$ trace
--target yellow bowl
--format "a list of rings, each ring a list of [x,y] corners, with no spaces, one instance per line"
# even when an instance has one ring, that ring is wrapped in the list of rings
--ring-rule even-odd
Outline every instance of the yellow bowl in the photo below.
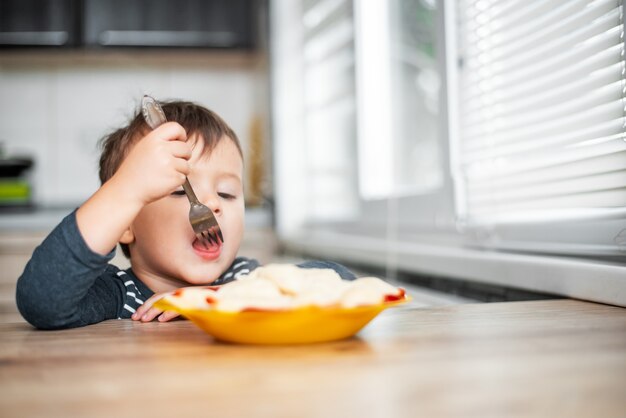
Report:
[[[199,327],[218,340],[235,343],[272,345],[277,344],[300,344],[332,341],[347,338],[353,336],[382,311],[387,308],[407,302],[410,298],[407,295],[406,299],[376,305],[347,308],[334,307],[330,308],[308,307],[285,311],[255,311],[229,312],[214,310],[182,309],[162,299],[156,302],[154,306],[163,310],[174,310],[189,319]]]

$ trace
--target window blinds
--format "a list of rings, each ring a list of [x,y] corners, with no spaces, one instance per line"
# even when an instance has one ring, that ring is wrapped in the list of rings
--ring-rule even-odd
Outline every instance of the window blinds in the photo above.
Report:
[[[626,84],[624,60],[624,22],[622,1],[616,0],[549,0],[545,1],[507,0],[460,0],[458,8],[460,61],[459,80],[459,168],[465,191],[465,216],[470,220],[490,223],[534,219],[549,219],[567,214],[586,216],[624,211],[626,207],[626,171],[625,100]]]
[[[355,106],[354,46],[352,1],[347,0],[302,0],[304,37],[303,52],[303,66],[304,86],[303,90],[304,112],[304,150],[306,157],[306,176],[308,183],[302,186],[306,188],[308,217],[314,221],[329,221],[351,219],[357,210],[358,196],[356,186],[356,164],[354,160],[356,137]]]

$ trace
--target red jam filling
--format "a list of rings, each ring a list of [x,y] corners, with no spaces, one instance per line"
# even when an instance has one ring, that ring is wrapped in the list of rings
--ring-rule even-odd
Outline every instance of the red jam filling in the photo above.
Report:
[[[398,294],[391,294],[385,295],[384,300],[384,302],[391,302],[405,299],[406,291],[402,288],[398,288]]]

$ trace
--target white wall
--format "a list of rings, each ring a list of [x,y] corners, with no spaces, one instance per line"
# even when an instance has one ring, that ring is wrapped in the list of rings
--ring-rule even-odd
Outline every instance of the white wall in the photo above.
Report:
[[[35,63],[6,62],[0,55],[0,139],[7,154],[31,154],[36,160],[36,169],[32,172],[34,201],[45,206],[73,206],[83,201],[98,188],[97,164],[99,153],[97,142],[103,135],[124,123],[130,118],[144,93],[148,93],[159,99],[179,99],[195,101],[217,112],[226,120],[239,136],[245,151],[248,140],[250,123],[255,114],[264,113],[260,108],[258,67],[248,64],[206,66],[195,63],[191,65],[163,58],[155,65],[127,59],[121,63],[114,60],[109,64],[100,59],[92,63],[70,56],[66,61],[56,58],[47,63],[39,60]]]

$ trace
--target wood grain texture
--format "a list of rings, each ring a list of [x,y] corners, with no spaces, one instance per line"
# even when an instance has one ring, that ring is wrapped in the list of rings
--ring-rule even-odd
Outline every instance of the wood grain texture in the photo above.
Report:
[[[0,415],[4,417],[135,416],[298,417],[558,417],[626,417],[626,309],[571,300],[544,301],[474,304],[427,308],[410,305],[386,311],[353,339],[330,343],[300,346],[256,347],[218,343],[187,321],[142,324],[129,321],[111,321],[79,329],[60,331],[37,331],[22,322],[0,324]]]

